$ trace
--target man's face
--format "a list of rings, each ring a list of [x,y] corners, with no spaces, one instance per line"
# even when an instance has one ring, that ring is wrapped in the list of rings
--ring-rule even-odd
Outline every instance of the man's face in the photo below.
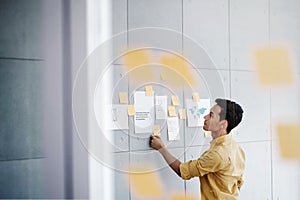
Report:
[[[206,131],[212,131],[212,135],[213,139],[215,139],[215,135],[214,137],[213,132],[217,132],[219,131],[221,127],[220,126],[220,115],[219,115],[221,111],[221,107],[220,106],[216,104],[210,109],[210,113],[205,116],[204,117],[205,121],[204,122],[203,129]]]

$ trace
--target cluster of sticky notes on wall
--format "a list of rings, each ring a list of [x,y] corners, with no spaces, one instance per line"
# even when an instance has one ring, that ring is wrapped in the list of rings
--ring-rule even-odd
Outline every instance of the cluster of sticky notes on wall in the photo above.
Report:
[[[288,48],[283,46],[269,46],[267,47],[263,47],[256,50],[255,54],[256,68],[258,73],[258,77],[259,83],[263,86],[271,86],[274,91],[277,86],[291,86],[295,81],[295,73],[293,69],[290,52]],[[296,159],[300,159],[300,149],[298,145],[300,141],[300,123],[296,124],[278,124],[276,129],[278,136],[278,140],[281,151],[281,156],[285,158]]]
[[[180,140],[179,127],[179,120],[183,120],[187,119],[189,127],[202,127],[204,122],[203,116],[207,114],[210,108],[210,99],[200,99],[199,94],[194,92],[191,99],[186,99],[186,108],[181,107],[180,98],[176,95],[171,95],[171,102],[168,106],[168,95],[156,95],[152,85],[146,85],[144,91],[134,91],[134,104],[129,104],[127,92],[119,92],[119,105],[112,105],[107,108],[111,109],[107,112],[111,114],[111,122],[109,126],[113,130],[118,130],[129,129],[128,122],[129,117],[134,117],[134,130],[135,134],[144,133],[150,133],[155,135],[159,135],[161,134],[159,125],[155,123],[155,120],[165,120],[167,125],[168,140]]]

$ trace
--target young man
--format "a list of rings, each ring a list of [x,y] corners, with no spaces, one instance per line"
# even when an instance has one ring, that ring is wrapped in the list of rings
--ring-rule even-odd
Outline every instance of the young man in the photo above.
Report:
[[[234,128],[241,122],[243,113],[241,106],[234,102],[224,99],[215,99],[216,104],[211,109],[209,114],[204,117],[205,121],[203,127],[204,131],[211,131],[212,139],[209,150],[205,152],[196,160],[192,160],[182,163],[168,152],[159,136],[152,136],[150,141],[151,147],[159,151],[173,170],[183,179],[188,180],[194,177],[199,177],[200,181],[201,199],[206,200],[224,199],[229,200],[236,200],[238,197],[240,189],[243,183],[242,177],[245,166],[245,154],[241,147],[231,138],[230,131]]]

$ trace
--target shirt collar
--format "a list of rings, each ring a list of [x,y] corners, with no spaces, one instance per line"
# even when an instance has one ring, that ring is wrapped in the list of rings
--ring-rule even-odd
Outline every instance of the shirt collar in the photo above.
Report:
[[[211,146],[220,145],[220,144],[230,140],[231,139],[231,135],[229,134],[225,134],[227,135],[221,136],[215,139],[210,142]]]

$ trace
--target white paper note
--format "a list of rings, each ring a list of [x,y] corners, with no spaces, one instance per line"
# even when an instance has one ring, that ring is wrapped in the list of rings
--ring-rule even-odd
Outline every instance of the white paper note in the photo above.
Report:
[[[168,134],[168,140],[170,141],[175,140],[179,140],[180,138],[179,131],[179,127],[178,118],[176,117],[169,117],[167,118]]]
[[[145,91],[136,91],[134,95],[134,104],[136,113],[134,117],[135,129],[135,133],[152,133],[152,130],[154,122],[154,96],[146,96],[146,95]]]
[[[112,120],[108,122],[108,125],[109,129],[114,130],[120,130],[129,129],[128,124],[128,118],[127,109],[127,105],[107,105],[106,108],[107,109],[106,114],[111,115],[107,118]]]
[[[155,107],[156,119],[166,119],[167,117],[167,96],[155,96]]]
[[[198,102],[196,102],[191,99],[186,99],[186,108],[188,124],[188,127],[198,127],[203,126],[204,122],[204,116],[208,114],[210,110],[210,99],[202,99]]]

